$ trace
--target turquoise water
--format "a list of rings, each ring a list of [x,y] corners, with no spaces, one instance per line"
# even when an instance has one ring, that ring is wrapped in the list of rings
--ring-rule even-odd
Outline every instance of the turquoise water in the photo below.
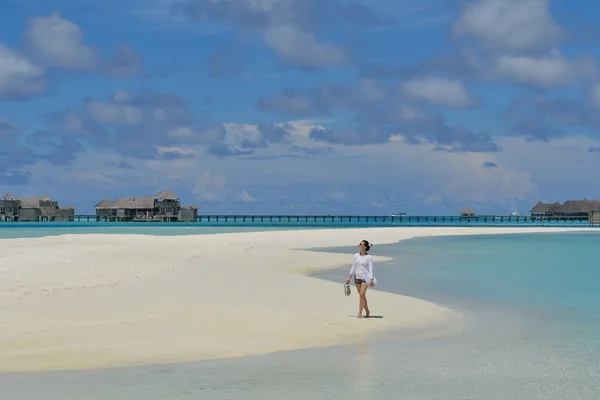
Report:
[[[376,246],[372,254],[395,257],[393,261],[375,264],[378,289],[410,295],[439,303],[463,311],[469,322],[463,332],[445,337],[423,339],[397,332],[374,337],[358,345],[288,352],[232,360],[91,371],[14,374],[0,374],[0,391],[10,399],[49,399],[266,399],[382,399],[449,400],[484,399],[525,400],[573,399],[596,400],[600,397],[600,271],[596,256],[600,243],[600,232],[563,233],[468,236],[415,239],[391,245]],[[340,283],[346,278],[347,268],[316,275]],[[352,254],[355,246],[328,250]],[[347,306],[353,311],[357,300],[354,293]],[[371,303],[372,312],[376,314],[377,304]],[[363,323],[376,323],[375,319]]]
[[[315,228],[301,227],[261,226],[186,226],[181,226],[169,224],[156,224],[152,226],[144,224],[107,224],[103,225],[97,224],[87,224],[83,226],[76,223],[57,226],[50,224],[36,224],[32,226],[30,223],[8,223],[0,226],[0,239],[15,238],[29,238],[70,234],[131,234],[164,236],[195,235],[225,233],[252,232],[279,230],[288,230],[313,229]]]
[[[218,216],[203,217],[202,222],[168,223],[99,222],[85,220],[70,222],[6,222],[0,223],[0,239],[5,238],[39,237],[66,234],[120,234],[175,235],[188,235],[279,230],[337,228],[396,227],[429,227],[436,226],[459,227],[559,227],[584,227],[593,230],[600,226],[589,226],[587,221],[572,220],[542,221],[538,218],[533,220],[529,217],[510,217],[476,217],[468,219],[456,217],[428,216],[377,217],[370,216],[245,216]]]

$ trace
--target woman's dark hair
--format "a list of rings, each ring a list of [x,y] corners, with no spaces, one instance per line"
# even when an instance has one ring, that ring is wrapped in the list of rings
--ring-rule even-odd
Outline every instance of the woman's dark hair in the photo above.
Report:
[[[365,250],[368,251],[370,250],[372,246],[369,242],[370,241],[364,240],[362,242],[365,246]]]

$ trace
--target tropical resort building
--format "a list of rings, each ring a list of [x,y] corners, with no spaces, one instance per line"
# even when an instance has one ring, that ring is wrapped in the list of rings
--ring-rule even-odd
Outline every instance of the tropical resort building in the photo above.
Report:
[[[0,221],[27,222],[56,221],[73,221],[75,211],[73,206],[59,206],[57,201],[47,196],[18,198],[11,193],[6,193],[0,200]]]
[[[95,206],[96,214],[97,219],[111,221],[152,222],[196,222],[198,214],[198,208],[194,205],[182,206],[179,197],[170,190],[162,191],[155,195],[150,195],[145,197],[127,198],[118,198],[113,201],[106,199],[103,200]]]
[[[538,202],[530,211],[530,215],[535,216],[568,217],[580,217],[587,218],[591,212],[600,210],[600,200],[589,200],[585,198],[582,200],[568,200],[561,204],[559,202],[549,203]]]
[[[475,210],[469,207],[465,207],[467,208],[464,208],[459,211],[459,215],[462,217],[472,217],[476,215],[476,214]]]

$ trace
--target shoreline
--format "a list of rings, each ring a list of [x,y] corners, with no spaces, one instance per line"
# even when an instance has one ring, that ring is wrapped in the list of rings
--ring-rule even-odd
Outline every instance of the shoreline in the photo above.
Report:
[[[353,318],[357,304],[355,288],[348,299],[343,295],[342,284],[346,276],[341,276],[339,284],[308,276],[311,272],[348,266],[352,255],[318,252],[309,249],[347,246],[366,238],[376,245],[373,250],[375,265],[387,259],[377,256],[377,246],[417,237],[436,236],[585,231],[589,228],[508,227],[428,227],[356,228],[268,231],[171,236],[112,234],[79,234],[0,240],[0,274],[4,287],[0,294],[0,308],[6,317],[0,322],[0,372],[86,369],[201,361],[294,350],[351,344],[373,335],[391,330],[431,328],[441,324],[462,325],[462,314],[427,301],[370,289],[369,300],[374,314],[385,318],[362,320]]]

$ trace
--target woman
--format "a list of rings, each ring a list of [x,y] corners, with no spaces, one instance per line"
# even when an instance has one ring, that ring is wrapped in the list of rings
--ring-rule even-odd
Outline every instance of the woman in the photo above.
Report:
[[[367,253],[371,248],[370,243],[366,240],[362,240],[359,245],[359,252],[355,254],[351,268],[350,267],[349,275],[346,281],[347,286],[354,274],[354,280],[359,296],[359,309],[357,318],[362,318],[362,311],[365,310],[367,319],[370,315],[366,295],[367,287],[374,287],[373,264],[372,257]]]

